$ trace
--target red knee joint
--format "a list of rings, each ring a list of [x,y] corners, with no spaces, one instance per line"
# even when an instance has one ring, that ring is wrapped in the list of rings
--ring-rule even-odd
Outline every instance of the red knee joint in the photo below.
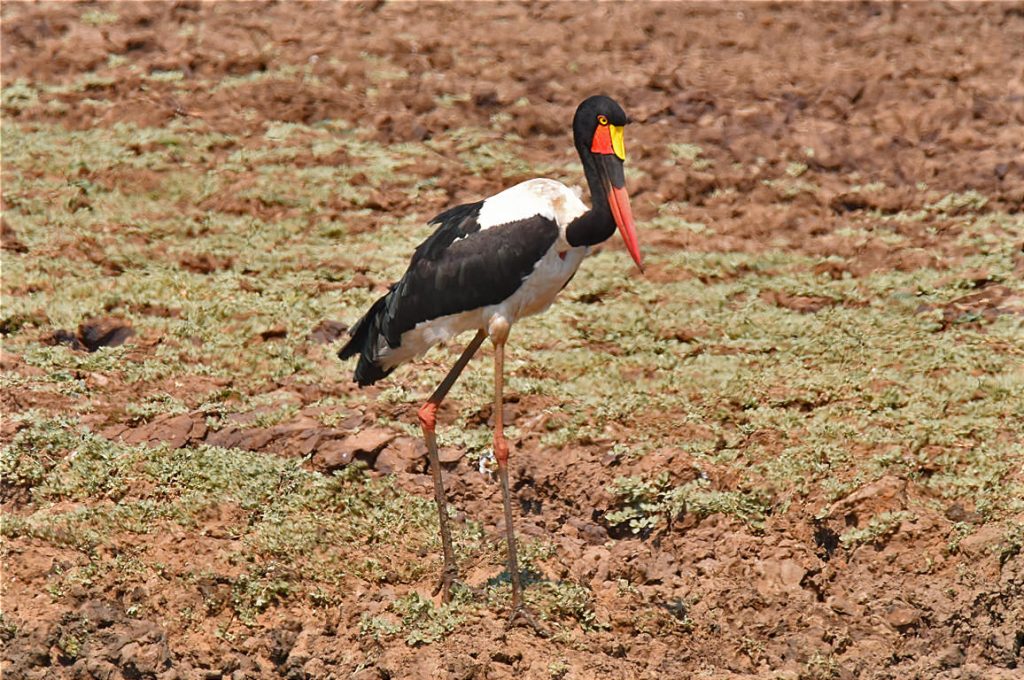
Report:
[[[509,457],[509,450],[507,440],[502,436],[496,436],[494,440],[494,451],[495,459],[502,464],[506,464]]]
[[[422,428],[426,431],[435,432],[436,422],[437,403],[427,402],[418,411],[418,417],[421,423]]]

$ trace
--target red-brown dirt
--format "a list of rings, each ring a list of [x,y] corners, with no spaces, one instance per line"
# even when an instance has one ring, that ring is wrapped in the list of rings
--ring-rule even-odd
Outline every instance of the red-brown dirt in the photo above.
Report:
[[[987,209],[1019,214],[1024,198],[1024,6],[1018,3],[971,4],[841,3],[803,7],[763,4],[492,4],[167,2],[115,4],[117,21],[92,26],[79,19],[94,4],[4,3],[3,80],[62,85],[91,70],[113,77],[90,88],[50,95],[33,107],[4,112],[5,121],[57,123],[75,131],[127,122],[157,128],[178,117],[193,117],[233,140],[208,151],[213,166],[273,121],[305,123],[340,117],[373,128],[378,142],[420,141],[465,124],[483,124],[524,96],[533,104],[507,124],[525,140],[520,157],[531,163],[549,163],[567,148],[565,119],[584,94],[604,91],[622,101],[637,124],[630,127],[631,189],[638,222],[652,218],[666,199],[689,201],[687,219],[715,225],[714,233],[658,232],[647,244],[703,252],[758,252],[768,247],[843,260],[821,270],[833,278],[941,266],[962,256],[955,225],[904,223],[900,246],[846,236],[838,230],[850,212],[920,210],[952,192],[976,191],[988,197]],[[1024,562],[989,554],[1002,535],[980,531],[926,572],[919,572],[921,553],[942,555],[955,507],[899,528],[891,540],[836,551],[837,536],[858,517],[905,510],[919,490],[889,475],[842,498],[814,522],[798,512],[769,518],[761,533],[723,515],[682,520],[657,537],[612,536],[598,518],[613,505],[605,484],[617,475],[669,471],[675,484],[694,478],[693,466],[683,451],[662,448],[627,464],[608,454],[617,432],[554,456],[540,444],[544,424],[529,419],[549,404],[530,394],[508,405],[510,419],[523,423],[513,460],[523,537],[544,537],[558,547],[547,578],[572,577],[593,589],[597,618],[609,626],[568,641],[541,641],[525,628],[505,631],[500,612],[460,628],[440,642],[414,649],[400,640],[374,650],[375,664],[363,667],[367,642],[359,637],[360,614],[395,597],[394,588],[360,583],[337,609],[325,611],[298,601],[268,611],[244,640],[126,615],[125,607],[145,600],[164,613],[224,600],[231,592],[214,579],[188,592],[171,592],[156,577],[123,593],[83,587],[71,594],[71,611],[44,595],[47,576],[76,555],[27,540],[4,562],[4,610],[24,623],[16,636],[3,638],[4,673],[12,678],[76,677],[629,678],[634,677],[1011,678],[1024,668]],[[122,408],[141,388],[180,396],[190,409],[217,381],[197,376],[189,383],[110,384],[89,425],[114,440],[180,446],[202,442],[286,456],[312,456],[311,465],[327,473],[359,457],[422,497],[431,497],[430,481],[416,440],[374,426],[375,412],[345,414],[332,429],[318,423],[313,402],[353,386],[282,384],[279,391],[298,411],[284,423],[264,428],[229,423],[214,432],[196,410],[136,424]],[[197,527],[153,535],[149,556],[173,569],[215,560],[233,541],[222,529],[240,509],[226,505]],[[471,176],[457,161],[439,156],[410,166],[444,190],[421,213],[492,192],[516,179],[494,170]],[[445,451],[450,503],[492,530],[500,524],[500,496],[457,451]],[[295,209],[239,195],[255,180],[252,168],[190,212],[211,209],[273,221]],[[715,171],[644,162],[645,152],[672,143],[699,144]],[[308,70],[310,78],[261,80],[215,92],[197,81],[277,70],[289,65]],[[983,280],[978,290],[942,311],[952,317],[967,308],[993,314],[1009,290]],[[94,641],[87,657],[74,664],[54,663],[56,641],[76,627],[88,627]],[[788,163],[802,164],[825,191],[788,193],[762,180],[780,176]],[[12,391],[3,398],[4,411],[67,410],[71,402]],[[829,298],[762,291],[763,301],[808,314],[833,304]],[[199,254],[183,256],[180,266],[203,274],[231,267],[230,260]],[[142,173],[92,178],[145,193],[160,184]],[[369,72],[365,55],[384,57],[411,76],[384,80]],[[383,186],[370,208],[400,215],[413,207]],[[848,192],[852,172],[886,187],[870,194]],[[707,341],[702,351],[719,351],[700,328],[679,328],[674,338]],[[651,281],[677,281],[697,274],[651,267]],[[343,329],[327,323],[312,333],[310,343],[331,342]],[[105,264],[101,246],[82,242],[81,259]],[[181,71],[183,84],[140,78],[160,71]],[[24,247],[4,223],[4,257]],[[3,371],[32,373],[18,357],[4,354]],[[470,583],[495,575],[489,566],[467,565]],[[971,582],[957,580],[963,559],[976,562]],[[269,327],[253,342],[272,342],[288,330]],[[440,419],[474,405],[447,404]],[[172,317],[174,309],[151,308],[138,313]],[[410,421],[412,409],[380,405]],[[86,99],[116,103],[114,107],[86,106]],[[551,665],[568,658],[569,676]],[[132,351],[147,352],[145,336]]]

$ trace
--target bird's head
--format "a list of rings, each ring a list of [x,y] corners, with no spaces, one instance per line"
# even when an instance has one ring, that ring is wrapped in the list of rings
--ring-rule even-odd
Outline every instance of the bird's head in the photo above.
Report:
[[[637,236],[625,183],[623,166],[626,156],[624,141],[624,127],[631,121],[620,105],[612,99],[603,95],[595,95],[584,100],[577,109],[573,121],[574,141],[588,175],[593,200],[597,209],[599,201],[605,202],[633,260],[642,271],[643,267]]]

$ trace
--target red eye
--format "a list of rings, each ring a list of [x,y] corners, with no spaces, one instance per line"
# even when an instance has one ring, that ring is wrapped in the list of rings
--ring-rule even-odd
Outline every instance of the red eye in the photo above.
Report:
[[[599,115],[597,119],[599,124],[603,126],[608,125],[608,121],[609,122],[607,117],[603,115]]]

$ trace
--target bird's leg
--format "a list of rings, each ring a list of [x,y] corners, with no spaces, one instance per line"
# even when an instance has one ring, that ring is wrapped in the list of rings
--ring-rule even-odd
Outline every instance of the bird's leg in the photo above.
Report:
[[[546,635],[546,631],[538,624],[533,616],[525,607],[522,596],[522,587],[518,565],[509,482],[508,469],[509,448],[503,432],[503,373],[504,345],[507,338],[509,328],[507,322],[502,321],[500,324],[492,323],[488,331],[495,344],[495,390],[494,413],[494,453],[498,468],[499,478],[502,490],[507,540],[507,567],[512,585],[512,611],[508,624],[510,626],[521,623],[528,625],[541,635]]]
[[[443,546],[444,564],[442,576],[433,593],[442,593],[442,601],[446,603],[451,600],[451,587],[458,577],[458,570],[453,549],[447,509],[447,502],[442,478],[435,433],[437,408],[456,381],[462,371],[479,348],[487,335],[482,329],[476,335],[444,379],[424,405],[419,409],[418,414],[428,453],[434,488],[435,500],[438,508],[440,532]]]
[[[495,352],[495,393],[494,416],[494,451],[503,497],[508,550],[507,555],[507,566],[512,585],[513,611],[522,606],[522,590],[517,560],[516,543],[513,526],[513,517],[510,496],[508,469],[509,448],[503,430],[503,344],[497,344]]]

